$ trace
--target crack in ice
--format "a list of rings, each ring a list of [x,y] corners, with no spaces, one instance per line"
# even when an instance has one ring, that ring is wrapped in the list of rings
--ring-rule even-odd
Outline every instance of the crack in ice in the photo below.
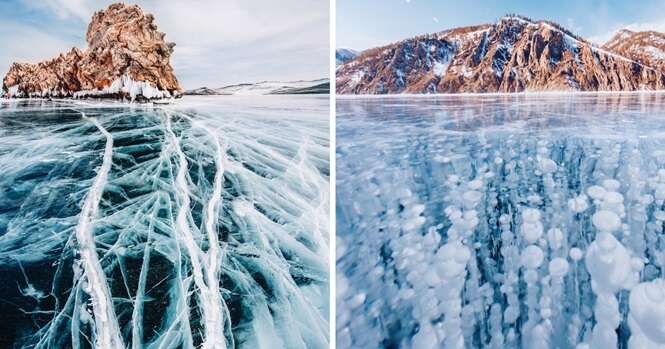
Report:
[[[97,254],[93,230],[94,226],[93,221],[97,218],[99,211],[99,205],[104,188],[107,182],[108,174],[112,165],[113,143],[113,137],[96,118],[88,118],[82,111],[82,116],[93,123],[105,137],[106,141],[103,157],[103,162],[85,199],[78,224],[75,230],[76,239],[80,247],[80,256],[84,271],[83,275],[86,279],[84,288],[91,298],[96,332],[96,347],[102,349],[117,349],[124,348],[115,314],[112,300],[105,275]]]

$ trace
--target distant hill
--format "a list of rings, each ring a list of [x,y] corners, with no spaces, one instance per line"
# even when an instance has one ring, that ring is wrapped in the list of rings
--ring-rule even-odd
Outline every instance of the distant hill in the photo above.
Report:
[[[617,36],[603,47],[597,47],[554,22],[546,21],[536,21],[519,15],[509,15],[501,18],[495,23],[453,29],[434,34],[422,35],[385,46],[367,50],[337,68],[336,81],[336,92],[340,94],[449,93],[463,93],[541,91],[624,91],[665,89],[665,71],[663,67],[663,34],[654,32],[628,33]]]
[[[203,87],[191,90],[185,91],[184,95],[259,95],[282,94],[328,94],[330,91],[330,83],[328,78],[308,81],[292,81],[288,82],[272,81],[267,81],[255,83],[245,83],[225,86],[218,88],[213,88]]]
[[[342,48],[336,50],[336,66],[338,66],[356,58],[359,54],[359,52],[351,49],[346,49]]]

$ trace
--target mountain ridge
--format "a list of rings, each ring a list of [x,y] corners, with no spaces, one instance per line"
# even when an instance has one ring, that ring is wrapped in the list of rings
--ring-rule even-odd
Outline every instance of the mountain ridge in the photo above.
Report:
[[[308,80],[280,81],[269,81],[269,80],[252,83],[241,83],[228,85],[217,88],[202,87],[195,89],[185,91],[184,95],[259,95],[282,94],[326,94],[330,92],[329,79],[323,77],[322,79]]]
[[[492,24],[483,24],[444,30],[433,34],[425,34],[364,51],[356,58],[337,67],[336,92],[340,94],[448,93],[524,92],[529,91],[612,91],[657,90],[665,88],[665,73],[658,67],[653,67],[624,56],[620,52],[596,46],[557,23],[545,20],[535,21],[525,16],[506,15]]]

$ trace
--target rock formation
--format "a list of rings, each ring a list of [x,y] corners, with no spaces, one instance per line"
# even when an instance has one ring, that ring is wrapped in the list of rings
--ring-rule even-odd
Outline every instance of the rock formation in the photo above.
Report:
[[[88,28],[86,37],[88,48],[83,52],[76,48],[53,59],[35,64],[25,63],[14,63],[3,80],[3,91],[7,97],[80,97],[93,96],[100,97],[152,99],[179,96],[181,89],[169,61],[175,44],[163,41],[165,34],[158,31],[152,15],[143,13],[140,7],[117,3],[111,5],[105,10],[95,13]]]
[[[653,31],[634,32],[629,30],[623,29],[618,32],[612,39],[603,45],[603,49],[616,53],[646,65],[654,67],[658,67],[665,72],[665,34]]]
[[[553,22],[535,21],[519,16],[506,16],[491,24],[453,29],[430,35],[424,35],[389,45],[365,51],[357,58],[337,68],[336,93],[343,94],[443,93],[478,92],[565,91],[624,91],[665,89],[665,73],[658,67],[652,67],[653,61],[645,61],[623,56],[623,52],[596,47]]]

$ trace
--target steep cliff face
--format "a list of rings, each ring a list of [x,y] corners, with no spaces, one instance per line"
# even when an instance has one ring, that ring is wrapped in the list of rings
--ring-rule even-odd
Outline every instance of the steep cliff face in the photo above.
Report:
[[[665,75],[658,69],[601,48],[597,48],[554,23],[541,21],[536,22],[520,16],[506,16],[494,24],[454,29],[431,35],[420,36],[390,45],[366,51],[355,59],[339,67],[337,71],[337,93],[346,94],[437,93],[546,91],[558,90],[595,91],[652,90],[665,88]]]
[[[95,13],[88,27],[86,38],[88,46],[86,50],[82,52],[76,48],[51,60],[35,64],[25,63],[14,63],[3,80],[3,89],[6,95],[12,97],[79,97],[92,96],[124,98],[145,98],[150,99],[177,96],[181,94],[181,89],[170,64],[170,58],[175,44],[163,41],[165,34],[158,31],[152,15],[146,14],[136,5],[130,6],[118,3],[109,6],[106,10]]]
[[[603,49],[616,53],[646,65],[659,68],[665,73],[665,34],[653,31],[634,32],[626,29],[620,31],[609,41],[603,45]]]

